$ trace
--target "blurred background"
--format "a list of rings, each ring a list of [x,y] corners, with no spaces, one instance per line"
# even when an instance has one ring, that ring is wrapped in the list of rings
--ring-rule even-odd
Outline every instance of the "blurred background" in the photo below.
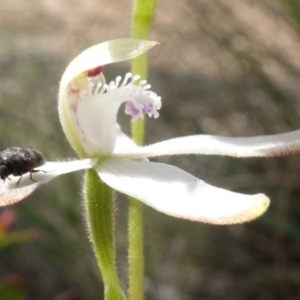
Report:
[[[151,36],[161,44],[150,52],[149,81],[154,91],[162,96],[163,106],[158,120],[147,120],[147,143],[177,136],[201,133],[234,136],[248,136],[279,133],[300,129],[300,0],[162,0],[158,3]],[[180,220],[163,215],[147,207],[144,208],[145,218],[146,273],[145,284],[147,300],[196,300],[200,299],[251,300],[300,299],[300,161],[298,155],[283,158],[263,159],[241,159],[221,157],[195,156],[164,158],[158,160],[173,164],[214,185],[243,193],[265,192],[273,200],[270,209],[263,217],[249,224],[230,226],[215,226]],[[15,146],[30,146],[42,151],[49,160],[76,157],[61,129],[57,113],[57,91],[60,78],[69,61],[85,48],[105,40],[130,36],[131,1],[87,0],[60,1],[44,0],[0,0],[0,149]],[[81,172],[57,178],[22,203],[0,210],[0,299],[8,300],[91,300],[102,299],[102,283],[89,243],[82,218],[80,192],[82,177]],[[125,290],[127,285],[127,224],[127,199],[119,195],[116,205],[116,232],[119,274]],[[105,74],[108,81],[129,71],[131,65],[127,62],[106,67]],[[120,123],[129,132],[130,119],[120,113]]]

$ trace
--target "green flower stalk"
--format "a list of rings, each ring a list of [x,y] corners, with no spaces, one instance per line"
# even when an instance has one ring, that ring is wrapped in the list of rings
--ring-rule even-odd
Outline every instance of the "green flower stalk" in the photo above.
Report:
[[[142,300],[144,293],[144,261],[143,214],[143,207],[141,202],[133,198],[129,198],[129,205],[128,230],[128,240],[129,244],[128,251],[129,279],[129,287],[128,292],[130,300]],[[154,15],[156,4],[156,0],[135,0],[133,5],[132,22],[132,37],[136,38],[149,39],[151,24]],[[139,74],[143,80],[147,80],[148,66],[148,55],[146,53],[138,57],[137,57],[132,60],[132,66],[131,70],[133,74]],[[132,137],[137,145],[144,145],[144,138],[145,124],[144,119],[140,119],[132,123]]]

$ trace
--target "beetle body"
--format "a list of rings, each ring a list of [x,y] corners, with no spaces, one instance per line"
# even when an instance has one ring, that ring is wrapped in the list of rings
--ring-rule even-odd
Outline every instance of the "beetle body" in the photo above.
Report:
[[[0,152],[0,179],[5,180],[9,175],[20,176],[30,171],[30,179],[33,180],[31,176],[33,172],[35,172],[34,168],[38,167],[44,164],[46,160],[42,153],[32,148],[26,147],[23,148],[19,147],[12,147]],[[20,178],[19,182],[22,179]]]

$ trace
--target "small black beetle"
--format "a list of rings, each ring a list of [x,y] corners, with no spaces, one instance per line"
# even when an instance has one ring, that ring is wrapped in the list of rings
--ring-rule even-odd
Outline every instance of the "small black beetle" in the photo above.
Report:
[[[10,175],[21,176],[17,183],[17,187],[21,179],[23,174],[30,172],[30,178],[33,182],[32,173],[35,172],[39,172],[33,169],[44,164],[46,160],[42,153],[32,148],[26,147],[20,148],[22,147],[12,147],[0,152],[0,177],[3,181]]]

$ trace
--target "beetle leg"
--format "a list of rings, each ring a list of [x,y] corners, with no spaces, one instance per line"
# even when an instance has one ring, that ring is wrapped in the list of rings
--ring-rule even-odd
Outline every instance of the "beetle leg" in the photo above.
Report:
[[[38,182],[36,181],[32,178],[32,173],[40,172],[47,173],[46,171],[40,170],[34,170],[34,169],[30,171],[30,179],[34,182]]]
[[[32,177],[32,173],[35,172],[39,172],[35,170],[31,170],[30,173],[30,177],[31,181],[36,182],[38,181],[35,181]]]
[[[17,189],[18,187],[18,186],[22,178],[22,175],[20,175],[20,177],[17,183]],[[8,178],[8,177],[7,176],[7,178]]]

